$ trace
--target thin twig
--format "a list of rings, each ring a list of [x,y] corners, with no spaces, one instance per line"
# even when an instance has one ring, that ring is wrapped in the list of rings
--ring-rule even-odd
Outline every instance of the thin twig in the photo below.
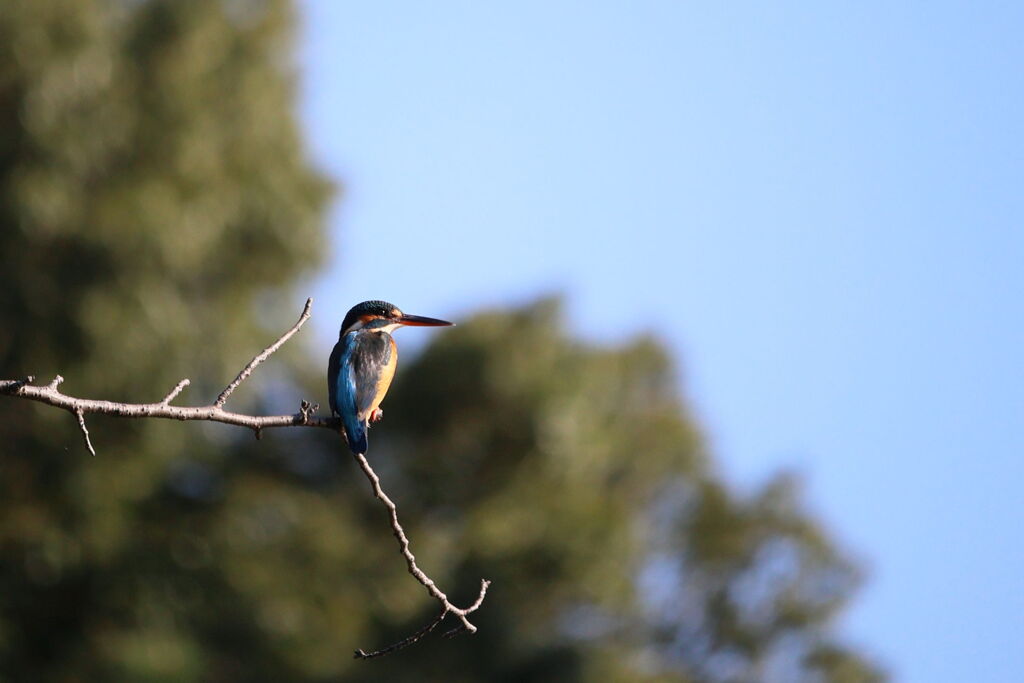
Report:
[[[77,418],[79,426],[83,434],[85,443],[88,449],[93,456],[96,456],[96,452],[91,443],[89,433],[85,423],[84,414],[81,409],[77,409],[74,411]]]
[[[164,405],[168,405],[170,401],[174,399],[184,388],[190,385],[190,380],[186,378],[181,380],[161,402]]]
[[[448,608],[443,608],[436,618],[431,622],[410,636],[389,646],[367,653],[362,648],[355,651],[354,658],[359,659],[370,659],[386,655],[409,646],[418,641],[435,629],[445,618],[449,613]]]
[[[256,367],[272,354],[298,331],[311,314],[312,298],[308,298],[301,314],[294,326],[283,335],[274,343],[255,356],[229,385],[223,390],[214,403],[217,408],[222,407],[230,395],[252,372]]]
[[[466,630],[464,625],[460,624],[459,625],[441,634],[441,638],[449,639],[453,638]]]
[[[400,552],[406,560],[408,572],[427,589],[428,593],[442,605],[445,615],[452,613],[459,617],[461,624],[459,628],[473,634],[478,628],[469,621],[467,615],[477,610],[483,602],[490,581],[485,579],[481,581],[481,589],[475,602],[467,608],[459,608],[449,601],[447,595],[438,588],[435,582],[418,567],[415,557],[410,549],[410,543],[398,519],[396,506],[383,490],[378,476],[368,462],[364,455],[356,453],[354,455],[360,467],[369,480],[375,495],[387,507],[393,534],[399,542]]]

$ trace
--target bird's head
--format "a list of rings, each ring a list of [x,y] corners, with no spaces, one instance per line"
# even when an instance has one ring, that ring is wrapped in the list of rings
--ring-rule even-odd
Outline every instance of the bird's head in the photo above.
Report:
[[[399,308],[388,302],[377,300],[361,302],[349,310],[342,324],[340,333],[341,337],[352,331],[365,328],[391,332],[402,326],[452,326],[454,323],[438,319],[415,315],[405,314]]]

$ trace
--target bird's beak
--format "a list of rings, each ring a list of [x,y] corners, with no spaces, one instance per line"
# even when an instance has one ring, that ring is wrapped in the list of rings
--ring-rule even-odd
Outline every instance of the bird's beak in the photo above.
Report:
[[[448,321],[427,317],[415,315],[404,314],[395,321],[407,326],[452,326],[455,324]]]

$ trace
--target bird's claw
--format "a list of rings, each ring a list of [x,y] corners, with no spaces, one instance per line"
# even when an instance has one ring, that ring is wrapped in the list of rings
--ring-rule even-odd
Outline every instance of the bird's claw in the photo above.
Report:
[[[378,408],[372,411],[369,417],[369,422],[374,423],[379,422],[383,416],[383,410]]]

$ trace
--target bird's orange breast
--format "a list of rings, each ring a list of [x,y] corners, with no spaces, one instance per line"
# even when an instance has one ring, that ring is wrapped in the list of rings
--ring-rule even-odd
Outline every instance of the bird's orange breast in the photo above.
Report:
[[[394,377],[397,366],[397,357],[398,359],[397,347],[393,338],[388,335],[389,342],[391,346],[391,352],[387,362],[381,369],[375,390],[375,396],[365,415],[369,415],[378,409],[386,394]],[[364,420],[366,416],[361,416]]]

